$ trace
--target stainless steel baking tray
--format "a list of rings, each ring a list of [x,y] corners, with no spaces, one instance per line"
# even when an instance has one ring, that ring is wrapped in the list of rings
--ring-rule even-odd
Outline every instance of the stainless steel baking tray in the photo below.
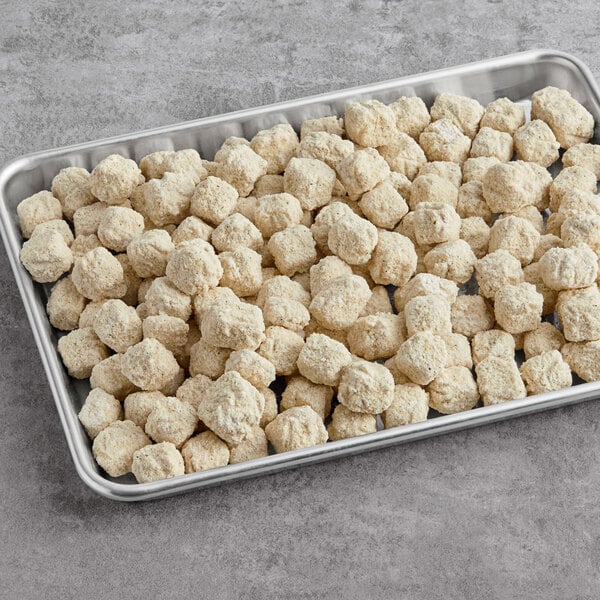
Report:
[[[32,154],[14,160],[0,171],[0,230],[51,388],[77,472],[85,483],[96,492],[111,499],[129,501],[152,499],[376,449],[596,398],[600,393],[600,382],[578,384],[568,389],[447,416],[439,416],[422,423],[386,430],[354,438],[152,483],[137,484],[131,476],[115,479],[107,478],[94,462],[89,441],[76,416],[89,389],[86,382],[79,382],[68,377],[57,352],[57,332],[50,326],[45,311],[48,287],[33,283],[18,259],[22,241],[17,222],[16,207],[20,200],[42,189],[49,189],[52,178],[64,166],[81,166],[89,169],[108,154],[119,153],[137,160],[152,151],[193,147],[198,149],[203,157],[211,157],[226,137],[232,135],[250,138],[259,130],[285,121],[298,128],[304,119],[343,113],[346,100],[360,98],[376,98],[384,102],[391,102],[401,95],[418,95],[430,104],[437,93],[445,91],[472,96],[484,104],[503,96],[526,103],[534,90],[550,85],[568,89],[600,121],[600,96],[598,88],[588,68],[573,56],[550,50],[535,50],[388,81],[149,130]]]

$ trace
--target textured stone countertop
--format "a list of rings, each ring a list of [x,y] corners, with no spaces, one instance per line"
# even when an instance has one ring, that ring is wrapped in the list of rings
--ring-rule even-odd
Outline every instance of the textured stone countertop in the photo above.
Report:
[[[600,471],[599,404],[595,402],[165,500],[128,506],[96,497],[76,476],[49,388],[4,251],[0,252],[0,520],[0,598],[157,598],[196,597],[269,599],[274,598],[548,599],[598,599],[600,588]],[[576,3],[495,1],[431,2],[426,0],[315,2],[257,0],[253,2],[147,2],[45,0],[32,2],[1,2],[0,53],[0,163],[28,152],[438,68],[538,47],[552,47],[577,54],[600,76],[597,28],[600,6],[592,0]]]

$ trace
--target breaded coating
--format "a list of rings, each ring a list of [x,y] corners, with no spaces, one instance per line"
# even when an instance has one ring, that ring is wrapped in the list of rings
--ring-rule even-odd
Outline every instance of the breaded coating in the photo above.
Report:
[[[494,299],[494,311],[497,322],[503,329],[513,334],[523,333],[537,328],[541,319],[543,304],[543,296],[538,293],[534,285],[524,282],[514,285],[506,285],[497,292]]]
[[[572,385],[571,367],[562,359],[561,353],[557,350],[553,350],[535,356],[525,361],[520,368],[520,373],[529,395],[533,395],[563,389]]]
[[[514,134],[514,144],[518,159],[520,160],[537,163],[543,167],[548,167],[558,160],[560,145],[550,127],[543,121],[539,119],[535,119],[520,127]]]
[[[406,133],[417,140],[420,134],[430,122],[431,118],[425,104],[421,98],[414,96],[410,97],[402,96],[388,106],[394,112],[396,120],[396,128],[400,131]]]
[[[110,355],[110,351],[94,332],[92,328],[88,327],[73,330],[58,340],[58,351],[64,364],[67,369],[70,376],[76,379],[82,379],[89,378],[92,372],[93,367],[105,359]]]
[[[99,433],[113,422],[122,420],[123,414],[121,403],[113,396],[98,388],[90,391],[81,409],[78,414],[78,418],[84,427],[89,437],[93,440],[97,437]]]
[[[331,404],[334,392],[332,387],[314,383],[301,376],[293,376],[288,381],[285,389],[282,393],[280,407],[281,411],[297,406],[309,406],[324,420],[328,417],[331,411]]]
[[[122,373],[135,385],[139,388],[146,391],[155,391],[160,390],[179,374],[180,368],[173,354],[158,341],[152,338],[148,338],[128,348],[124,354],[121,363]]]
[[[297,371],[296,365],[299,355],[305,344],[302,336],[298,333],[280,326],[268,326],[265,331],[265,338],[257,351],[260,355],[273,364],[277,375],[291,375]]]
[[[377,423],[375,415],[364,413],[359,413],[352,411],[340,404],[334,410],[331,421],[327,428],[329,439],[333,441],[338,440],[345,439],[369,433],[373,433],[377,431]]]
[[[428,393],[419,386],[412,383],[394,385],[393,399],[391,405],[381,414],[385,429],[426,421],[429,409],[429,398]]]
[[[486,107],[480,122],[480,127],[488,127],[513,135],[525,122],[525,110],[522,105],[511,101],[509,98],[503,97],[490,102]]]
[[[513,139],[511,135],[488,127],[482,127],[475,136],[472,143],[469,156],[474,158],[481,157],[491,157],[496,158],[502,162],[506,162],[510,161],[513,155]]]
[[[484,406],[488,406],[526,397],[526,390],[513,357],[496,356],[490,355],[477,364],[475,368],[477,379],[477,384]]]
[[[151,444],[150,440],[141,428],[130,421],[115,421],[103,429],[95,438],[92,447],[93,455],[97,463],[112,477],[119,477],[132,471],[132,464],[137,451]]]
[[[433,122],[425,128],[419,137],[419,143],[426,155],[429,161],[446,161],[455,162],[462,165],[468,156],[471,145],[471,139],[460,130],[451,120],[445,119],[441,119]]]
[[[111,154],[98,163],[91,173],[89,180],[91,193],[102,202],[113,205],[122,203],[129,198],[136,187],[144,182],[144,177],[136,162],[117,154]]]
[[[399,371],[408,377],[411,381],[420,385],[426,385],[432,381],[442,369],[446,366],[448,355],[444,340],[430,331],[422,331],[413,335],[400,346],[395,362]]]
[[[435,410],[443,414],[452,414],[472,409],[477,403],[480,397],[478,388],[470,369],[462,366],[455,366],[443,369],[427,387],[427,391],[429,395],[429,406]]]
[[[330,386],[337,386],[343,368],[352,363],[352,356],[346,347],[341,343],[323,334],[315,333],[308,336],[297,358],[298,369],[303,376],[314,383]]]
[[[515,351],[515,341],[512,335],[504,331],[497,329],[489,329],[489,330],[476,332],[471,341],[473,362],[475,366],[490,356],[495,356],[513,359]],[[531,335],[528,331],[525,335]]]
[[[327,431],[319,415],[309,406],[297,406],[281,412],[265,429],[266,437],[273,446],[276,452],[280,453],[313,446],[326,443],[328,436]]]
[[[379,147],[389,142],[396,129],[396,115],[392,109],[377,100],[369,100],[358,102],[348,102],[345,107],[344,121],[347,137],[360,146]]]
[[[174,477],[185,474],[184,460],[177,448],[171,442],[162,442],[157,444],[144,447],[134,453],[131,468],[132,472],[139,483],[146,483]]]
[[[545,322],[541,322],[536,329],[525,333],[523,344],[523,348],[526,360],[543,353],[555,350],[560,351],[566,342],[562,333],[551,323]]]

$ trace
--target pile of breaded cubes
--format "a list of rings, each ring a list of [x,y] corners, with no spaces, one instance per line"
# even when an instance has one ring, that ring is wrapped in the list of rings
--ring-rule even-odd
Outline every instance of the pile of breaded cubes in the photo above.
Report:
[[[16,208],[24,240],[20,260],[36,282],[55,282],[46,305],[51,324],[63,333],[57,347],[70,377],[90,380],[91,390],[79,414],[98,464],[112,478],[132,472],[140,484],[195,472],[426,420],[430,410],[451,414],[572,386],[572,371],[585,381],[600,380],[600,293],[597,285],[600,250],[600,199],[595,190],[600,173],[600,146],[588,143],[594,132],[594,118],[568,91],[548,86],[533,94],[529,121],[522,105],[502,97],[483,107],[477,100],[448,93],[440,93],[429,110],[419,97],[401,97],[389,105],[373,100],[347,102],[344,115],[305,120],[299,134],[288,124],[277,124],[250,139],[228,137],[210,162],[193,149],[154,152],[137,162],[113,153],[91,170],[68,166],[54,177],[51,188],[23,200]],[[562,169],[554,179],[547,169],[561,159]],[[515,352],[524,351],[524,361],[519,368]]]

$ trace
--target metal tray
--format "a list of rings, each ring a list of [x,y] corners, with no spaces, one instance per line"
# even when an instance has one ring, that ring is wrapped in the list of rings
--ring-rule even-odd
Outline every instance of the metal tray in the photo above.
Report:
[[[18,259],[22,241],[16,214],[16,206],[20,200],[42,189],[49,189],[52,178],[60,169],[69,166],[81,166],[89,169],[108,154],[119,153],[137,160],[152,151],[196,147],[203,157],[210,158],[227,136],[233,135],[250,138],[259,130],[284,121],[298,129],[303,120],[343,112],[347,99],[374,98],[389,103],[401,95],[418,95],[430,104],[436,95],[444,91],[468,95],[485,104],[502,95],[525,104],[534,90],[550,85],[568,89],[600,121],[600,92],[588,68],[574,57],[557,51],[535,50],[388,81],[149,130],[32,154],[14,160],[0,171],[0,230],[52,391],[76,469],[83,481],[96,492],[114,500],[131,501],[152,499],[376,449],[593,399],[600,395],[600,382],[579,384],[567,389],[447,416],[439,416],[425,422],[387,430],[193,474],[146,484],[136,484],[132,476],[116,479],[107,478],[93,460],[90,442],[76,417],[89,388],[87,382],[75,381],[68,376],[57,353],[57,333],[50,325],[44,310],[49,287],[33,283]]]

